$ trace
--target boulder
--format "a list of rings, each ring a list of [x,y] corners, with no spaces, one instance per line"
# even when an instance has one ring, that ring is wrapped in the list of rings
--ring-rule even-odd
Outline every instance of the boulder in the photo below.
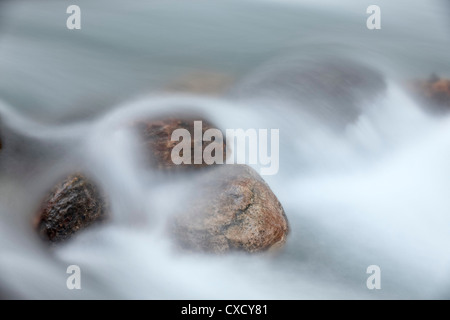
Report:
[[[143,147],[147,152],[148,157],[146,160],[158,169],[195,169],[207,166],[203,158],[198,160],[199,164],[195,164],[194,149],[196,143],[201,143],[202,152],[210,144],[214,141],[200,141],[195,137],[194,130],[194,121],[202,121],[201,135],[200,140],[203,138],[203,134],[209,129],[217,127],[209,121],[200,116],[177,116],[166,116],[157,118],[150,120],[138,121],[134,124],[138,132],[142,139]],[[172,149],[180,142],[171,140],[172,134],[175,129],[187,129],[191,136],[191,165],[176,165],[171,159]],[[223,162],[226,158],[226,145],[225,138],[222,145],[223,155]]]
[[[196,251],[219,253],[230,251],[259,252],[281,247],[285,242],[289,231],[288,220],[278,199],[257,172],[245,165],[222,165],[208,171],[198,179],[192,187],[193,193],[191,202],[184,205],[182,211],[173,218],[171,225],[171,231],[181,248]]]
[[[47,196],[43,202],[37,217],[36,226],[40,235],[46,240],[53,242],[58,242],[69,239],[75,233],[80,230],[84,229],[94,223],[105,219],[107,215],[107,211],[105,198],[94,183],[81,174],[77,173],[69,176],[55,187]]]

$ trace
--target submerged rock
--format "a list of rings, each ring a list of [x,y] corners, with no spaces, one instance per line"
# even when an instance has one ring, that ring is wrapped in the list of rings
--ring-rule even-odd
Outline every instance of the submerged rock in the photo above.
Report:
[[[232,96],[241,99],[263,99],[265,103],[271,100],[276,107],[287,105],[316,119],[332,128],[339,130],[356,121],[365,108],[385,93],[387,87],[383,75],[376,70],[359,62],[337,57],[289,57],[274,61],[262,67],[239,84],[232,92]]]
[[[417,80],[412,82],[409,86],[410,89],[413,93],[416,96],[423,102],[428,109],[435,112],[441,113],[450,111],[450,79],[443,79],[433,74],[428,80]]]
[[[175,79],[165,87],[165,91],[179,93],[188,93],[204,95],[210,95],[214,96],[223,94],[230,87],[234,80],[231,76],[223,73],[203,71],[199,71],[195,72],[189,73]]]
[[[52,242],[58,242],[69,239],[74,233],[87,227],[94,223],[102,220],[106,218],[107,212],[105,201],[103,196],[96,185],[84,176],[78,173],[69,176],[55,187],[48,195],[42,205],[36,222],[39,233],[43,238]]]
[[[171,226],[171,230],[180,246],[185,249],[217,253],[221,253],[233,250],[238,250],[248,252],[258,252],[281,247],[285,243],[289,230],[288,221],[280,202],[262,178],[251,168],[245,165],[224,165],[216,167],[212,170],[207,172],[193,187],[194,193],[192,202],[185,205],[182,212],[173,219]]]
[[[144,147],[148,152],[148,161],[159,169],[171,169],[180,168],[184,169],[191,168],[199,168],[208,166],[203,157],[203,152],[207,146],[213,143],[219,143],[214,141],[202,141],[204,133],[209,129],[214,129],[218,127],[202,117],[186,116],[168,116],[146,121],[139,121],[135,123],[136,128],[143,141]],[[177,129],[185,129],[189,132],[191,139],[191,146],[190,150],[191,156],[191,164],[176,165],[172,160],[172,151],[174,147],[180,143],[180,141],[171,141],[172,133]],[[199,130],[200,135],[198,138],[194,131],[194,121],[201,121],[201,130]],[[219,146],[222,150],[224,162],[226,158],[226,143],[224,138],[223,143]],[[202,151],[198,160],[195,155],[195,144],[199,144]],[[197,165],[195,162],[199,162]]]

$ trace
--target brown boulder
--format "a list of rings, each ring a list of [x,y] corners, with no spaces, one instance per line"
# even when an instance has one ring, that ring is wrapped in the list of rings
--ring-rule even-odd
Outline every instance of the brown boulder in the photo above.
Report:
[[[36,226],[40,235],[45,239],[54,242],[58,242],[69,239],[74,233],[87,227],[96,222],[106,218],[107,213],[104,197],[94,183],[90,181],[84,176],[80,174],[74,174],[69,176],[55,187],[46,197],[37,216]]]
[[[184,211],[174,217],[171,226],[171,231],[181,247],[188,250],[221,253],[232,250],[251,252],[258,252],[280,247],[285,243],[289,228],[287,218],[280,203],[269,187],[259,175],[251,168],[245,165],[224,165],[216,167],[200,178],[193,187],[194,193],[192,202],[183,207]]]
[[[187,116],[168,116],[146,121],[138,121],[135,123],[138,133],[142,138],[144,148],[147,152],[148,157],[147,161],[159,169],[174,169],[179,168],[186,169],[199,168],[208,166],[203,159],[198,159],[201,164],[195,164],[194,147],[196,143],[202,143],[202,153],[205,148],[214,141],[203,142],[195,139],[194,130],[194,121],[202,121],[202,136],[209,129],[218,127],[202,117]],[[191,136],[191,164],[176,165],[172,160],[171,156],[172,150],[180,141],[171,141],[172,134],[175,129],[184,129],[188,130]],[[225,137],[222,145],[223,155],[223,162],[226,158],[226,144]]]

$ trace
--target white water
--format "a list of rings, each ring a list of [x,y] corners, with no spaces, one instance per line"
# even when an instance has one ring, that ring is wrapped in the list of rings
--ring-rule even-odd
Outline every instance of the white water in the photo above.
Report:
[[[365,28],[365,4],[350,0],[338,7],[326,1],[276,4],[269,2],[126,2],[112,1],[80,2],[83,15],[82,30],[77,33],[65,30],[66,4],[57,0],[39,3],[16,1],[0,8],[0,99],[1,130],[5,140],[0,160],[0,296],[28,298],[139,298],[176,299],[184,298],[283,299],[314,298],[449,298],[450,232],[450,117],[430,117],[403,91],[402,82],[415,77],[427,78],[432,71],[450,77],[448,20],[443,3],[430,1],[408,6],[408,2],[382,3],[382,30],[370,32]],[[276,256],[229,255],[225,256],[194,255],[176,252],[164,234],[165,220],[182,205],[185,191],[190,189],[190,178],[165,176],[141,167],[135,137],[122,126],[130,120],[166,111],[194,108],[202,111],[221,128],[280,128],[280,173],[265,178],[282,203],[292,229],[285,250]],[[61,175],[81,167],[97,180],[110,197],[113,217],[108,224],[82,232],[68,243],[50,249],[41,244],[31,227],[32,217],[43,195]],[[278,70],[301,70],[339,58],[364,81],[334,94],[310,79],[293,86],[276,76]],[[236,79],[235,84],[223,98],[160,94],[158,90],[178,77],[198,69],[227,74]],[[66,267],[72,263],[82,267],[82,291],[66,289]],[[381,290],[366,289],[366,267],[373,264],[381,266]],[[356,119],[345,122],[356,111]],[[321,76],[313,72],[308,79]]]

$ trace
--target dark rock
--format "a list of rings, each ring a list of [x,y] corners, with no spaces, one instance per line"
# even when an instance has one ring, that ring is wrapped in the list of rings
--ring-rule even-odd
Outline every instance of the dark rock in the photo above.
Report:
[[[58,242],[69,239],[74,233],[87,227],[94,223],[105,219],[107,215],[107,210],[104,197],[94,183],[90,181],[84,176],[80,174],[73,174],[57,185],[48,195],[42,205],[38,215],[36,223],[39,233],[43,238],[52,242]]]
[[[198,180],[193,187],[194,193],[192,197],[192,202],[182,207],[184,211],[175,217],[171,225],[171,231],[181,247],[188,250],[221,253],[233,250],[249,252],[258,252],[280,247],[285,243],[289,228],[287,218],[280,203],[269,187],[253,169],[244,165],[224,165],[215,167]]]
[[[148,157],[147,161],[159,169],[173,169],[180,168],[184,169],[193,168],[199,168],[207,166],[203,158],[199,159],[200,164],[195,164],[194,147],[196,143],[202,143],[202,153],[205,148],[214,141],[203,142],[195,139],[194,132],[194,121],[202,121],[202,136],[209,128],[218,128],[207,120],[202,117],[187,116],[185,115],[179,116],[174,116],[162,117],[147,121],[139,121],[135,123],[137,130],[143,141],[144,147],[148,152]],[[188,130],[191,136],[191,164],[176,165],[172,160],[171,156],[172,150],[180,141],[171,141],[172,132],[177,129],[184,129]],[[223,135],[224,138],[222,146],[223,154],[223,162],[226,158],[226,148],[225,135]]]

